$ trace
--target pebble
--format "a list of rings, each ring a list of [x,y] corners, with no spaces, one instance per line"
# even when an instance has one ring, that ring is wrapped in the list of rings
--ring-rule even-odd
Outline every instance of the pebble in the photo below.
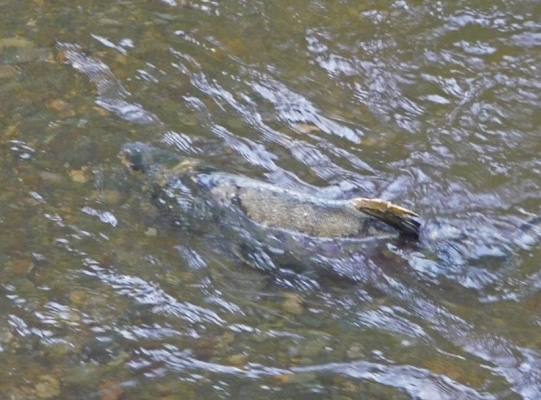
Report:
[[[35,385],[36,395],[39,399],[51,399],[59,396],[61,392],[60,389],[60,384],[59,380],[54,377],[50,375],[43,375],[39,377],[39,382]]]
[[[85,290],[81,289],[75,289],[70,291],[69,296],[70,300],[73,305],[81,305],[85,303],[87,299],[87,293]]]
[[[58,183],[62,182],[64,178],[62,175],[55,173],[47,171],[39,171],[38,174],[42,180],[52,183]]]
[[[89,182],[92,178],[92,172],[89,167],[85,166],[79,170],[71,170],[70,173],[70,177],[74,182],[81,183],[85,183]]]
[[[295,293],[289,293],[284,297],[286,297],[282,304],[282,309],[290,314],[299,315],[303,313],[303,300],[301,296]]]
[[[110,204],[119,204],[124,200],[124,196],[123,193],[117,190],[110,189],[106,189],[96,194],[97,199],[98,198],[105,203]]]
[[[158,232],[156,228],[150,227],[145,231],[145,235],[148,237],[156,237],[158,234]]]
[[[106,381],[99,386],[100,400],[117,400],[121,398],[123,394],[123,389],[119,381]]]
[[[30,260],[22,259],[13,259],[8,265],[8,267],[14,275],[23,276],[24,276],[31,272],[34,267],[34,263]]]
[[[226,356],[225,362],[229,365],[237,367],[241,367],[245,365],[247,361],[248,357],[244,354],[234,354],[227,357]]]
[[[348,359],[358,359],[362,358],[365,352],[365,350],[363,346],[359,344],[352,344],[346,351],[346,355]]]

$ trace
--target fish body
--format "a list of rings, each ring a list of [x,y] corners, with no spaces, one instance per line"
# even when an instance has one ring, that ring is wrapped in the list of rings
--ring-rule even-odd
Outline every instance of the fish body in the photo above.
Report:
[[[349,238],[364,239],[376,237],[390,237],[407,236],[415,239],[419,237],[420,221],[418,215],[412,211],[380,199],[357,198],[342,200],[324,198],[281,187],[245,176],[219,171],[202,163],[196,159],[172,159],[167,162],[179,162],[171,168],[156,160],[166,158],[167,153],[144,144],[134,142],[124,145],[120,154],[125,164],[134,170],[139,170],[147,173],[151,182],[152,196],[158,206],[185,221],[204,220],[219,220],[231,222],[227,215],[236,217],[237,222],[250,223],[262,229],[287,231],[291,234],[319,238]]]

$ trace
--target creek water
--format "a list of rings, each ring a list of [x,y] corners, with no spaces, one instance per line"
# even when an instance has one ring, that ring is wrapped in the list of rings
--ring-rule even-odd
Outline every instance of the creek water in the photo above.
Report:
[[[541,288],[539,228],[535,223],[541,197],[540,172],[541,6],[532,1],[223,1],[67,1],[27,0],[14,2],[0,1],[0,266],[0,397],[8,399],[240,399],[451,399],[541,399]],[[419,244],[383,243],[359,246],[364,251],[327,256],[326,263],[355,277],[352,281],[308,274],[263,272],[248,266],[221,246],[229,237],[175,228],[151,203],[142,178],[125,169],[116,156],[126,141],[151,143],[176,154],[197,158],[228,172],[241,174],[283,187],[331,197],[380,197],[417,211],[425,223]],[[312,244],[309,257],[323,257]]]

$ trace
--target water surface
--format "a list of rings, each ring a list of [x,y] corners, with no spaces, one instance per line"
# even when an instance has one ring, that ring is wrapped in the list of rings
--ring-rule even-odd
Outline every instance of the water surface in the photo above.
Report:
[[[540,287],[538,227],[523,228],[539,214],[540,185],[539,136],[541,10],[535,2],[394,1],[387,4],[363,1],[253,1],[54,2],[36,1],[0,2],[0,167],[2,172],[0,232],[0,392],[4,398],[197,399],[275,398],[354,399],[537,399],[541,397]],[[394,201],[419,212],[427,224],[419,246],[380,243],[375,251],[328,259],[324,262],[354,275],[353,282],[315,274],[304,276],[263,273],[241,263],[221,246],[227,238],[172,228],[151,204],[141,179],[123,168],[116,156],[123,143],[134,140],[156,144],[177,154],[199,158],[229,172],[240,173],[278,185],[330,197],[369,196]]]

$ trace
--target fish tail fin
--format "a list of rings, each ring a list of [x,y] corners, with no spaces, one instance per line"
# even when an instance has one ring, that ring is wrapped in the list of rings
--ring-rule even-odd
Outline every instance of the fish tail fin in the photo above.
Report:
[[[418,239],[420,234],[420,230],[421,222],[418,214],[408,209],[378,198],[355,198],[348,201],[356,209],[372,216],[396,228],[405,235]]]

